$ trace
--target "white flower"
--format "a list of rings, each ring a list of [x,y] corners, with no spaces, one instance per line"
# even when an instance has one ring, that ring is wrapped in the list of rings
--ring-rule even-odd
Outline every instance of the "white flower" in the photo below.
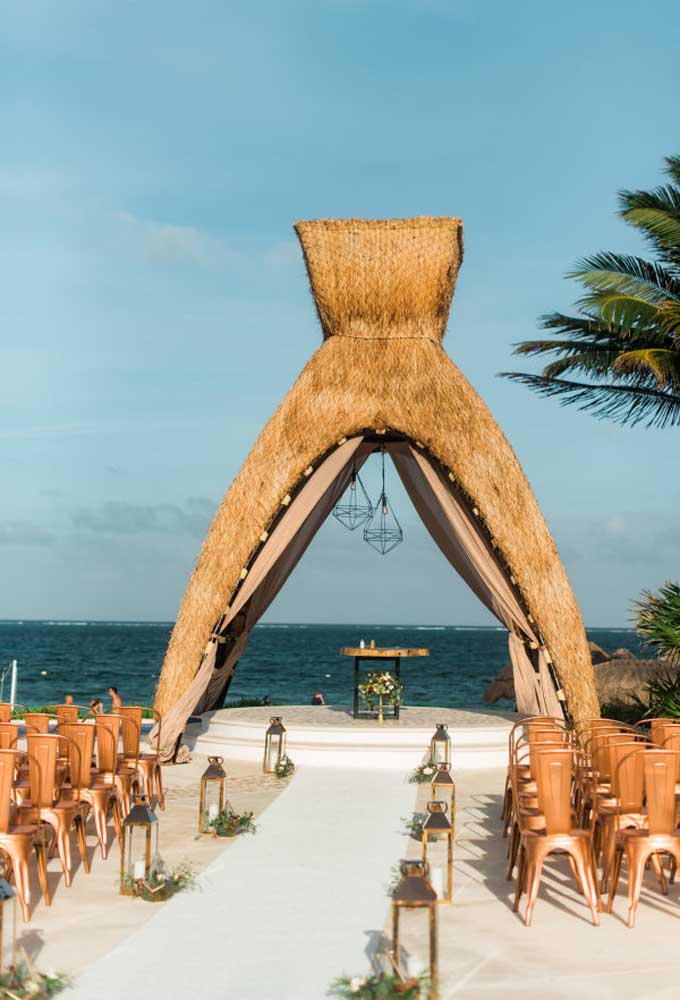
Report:
[[[364,977],[353,977],[350,981],[349,987],[352,993],[358,993],[365,984],[366,980]]]

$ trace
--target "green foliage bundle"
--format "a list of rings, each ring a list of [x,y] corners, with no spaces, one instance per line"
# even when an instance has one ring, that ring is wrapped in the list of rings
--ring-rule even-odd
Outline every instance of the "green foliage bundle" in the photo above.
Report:
[[[295,770],[295,766],[293,762],[287,754],[284,754],[280,759],[275,766],[274,772],[277,778],[282,779],[291,775]]]
[[[424,1000],[427,994],[428,977],[424,975],[403,981],[397,976],[381,972],[364,977],[352,977],[342,976],[333,982],[329,991],[331,996],[344,1000]]]
[[[31,963],[22,964],[12,968],[5,974],[0,977],[0,997],[16,1000],[45,1000],[56,995],[68,987],[69,981],[67,977],[57,972],[40,973]]]
[[[409,783],[426,783],[431,782],[437,769],[435,763],[430,759],[421,764],[411,772],[408,779]]]
[[[222,837],[234,837],[245,833],[255,834],[257,829],[253,819],[254,814],[252,811],[241,814],[236,813],[228,803],[226,808],[220,812],[216,819],[212,821],[209,825],[211,831],[215,836]]]

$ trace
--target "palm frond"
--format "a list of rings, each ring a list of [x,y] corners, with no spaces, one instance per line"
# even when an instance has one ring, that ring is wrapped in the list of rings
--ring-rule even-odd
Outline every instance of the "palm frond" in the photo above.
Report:
[[[499,376],[524,384],[541,395],[559,397],[562,405],[574,404],[579,409],[591,413],[599,418],[607,418],[633,426],[644,422],[647,427],[665,427],[680,424],[680,393],[666,392],[653,387],[634,385],[608,385],[581,383],[531,373],[503,372]]]
[[[680,155],[673,155],[665,158],[665,165],[666,163],[665,171],[671,178],[674,183],[680,185]]]
[[[632,255],[618,254],[604,251],[585,258],[578,262],[576,268],[566,276],[579,279],[586,287],[598,292],[612,292],[639,297],[652,304],[660,304],[670,298],[680,303],[680,281],[675,279],[672,273],[660,265]]]
[[[665,254],[670,251],[673,260],[677,262],[680,245],[680,189],[669,185],[650,191],[622,191],[619,195],[620,215],[627,222],[640,229],[659,251]]]
[[[636,374],[647,372],[652,374],[659,389],[666,389],[680,393],[680,353],[676,351],[652,348],[627,351],[621,354],[616,358],[611,367],[616,374]]]

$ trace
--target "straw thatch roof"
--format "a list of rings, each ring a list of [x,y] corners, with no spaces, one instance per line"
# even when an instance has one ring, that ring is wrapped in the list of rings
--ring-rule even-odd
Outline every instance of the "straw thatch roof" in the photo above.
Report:
[[[423,217],[409,220],[325,220],[301,222],[296,225],[325,339],[260,435],[215,515],[179,612],[157,690],[156,707],[164,714],[186,689],[197,670],[208,637],[260,543],[261,536],[275,518],[285,500],[310,471],[340,440],[366,430],[387,430],[412,441],[448,469],[457,487],[472,503],[501,560],[509,567],[518,593],[549,650],[572,715],[579,719],[599,714],[591,663],[581,616],[553,540],[513,450],[483,402],[445,352],[441,344],[463,251],[461,219]]]

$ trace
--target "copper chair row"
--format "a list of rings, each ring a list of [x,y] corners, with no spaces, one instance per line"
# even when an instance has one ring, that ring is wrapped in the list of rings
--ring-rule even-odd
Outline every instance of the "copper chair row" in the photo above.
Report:
[[[47,851],[58,851],[67,886],[71,884],[71,833],[75,830],[84,869],[89,874],[85,837],[85,825],[91,811],[103,859],[108,855],[108,820],[112,814],[117,837],[121,838],[121,819],[127,815],[132,794],[143,789],[158,788],[160,805],[164,807],[162,782],[157,754],[139,754],[142,708],[128,707],[118,713],[109,715],[99,714],[87,721],[60,721],[54,734],[48,731],[51,716],[39,712],[39,720],[29,712],[26,718],[26,752],[18,750],[19,727],[8,722],[0,723],[0,849],[7,857],[16,885],[25,920],[29,920],[30,898],[29,858],[35,848],[40,884],[46,903],[50,905],[47,877]],[[62,706],[74,712],[78,719],[78,706]],[[118,753],[120,740],[123,753]]]
[[[668,893],[662,861],[670,856],[672,882],[680,853],[679,807],[680,787],[680,723],[671,719],[649,719],[650,733],[612,720],[595,720],[570,730],[558,720],[537,717],[519,722],[510,733],[509,766],[503,805],[504,836],[510,833],[508,879],[517,866],[515,912],[523,893],[527,891],[526,924],[530,925],[545,857],[558,850],[569,855],[572,872],[589,906],[594,924],[599,924],[600,894],[609,888],[607,911],[611,912],[623,858],[627,858],[629,873],[629,926],[633,927],[645,868],[650,860],[663,893]],[[602,878],[598,889],[597,860],[602,858]]]

